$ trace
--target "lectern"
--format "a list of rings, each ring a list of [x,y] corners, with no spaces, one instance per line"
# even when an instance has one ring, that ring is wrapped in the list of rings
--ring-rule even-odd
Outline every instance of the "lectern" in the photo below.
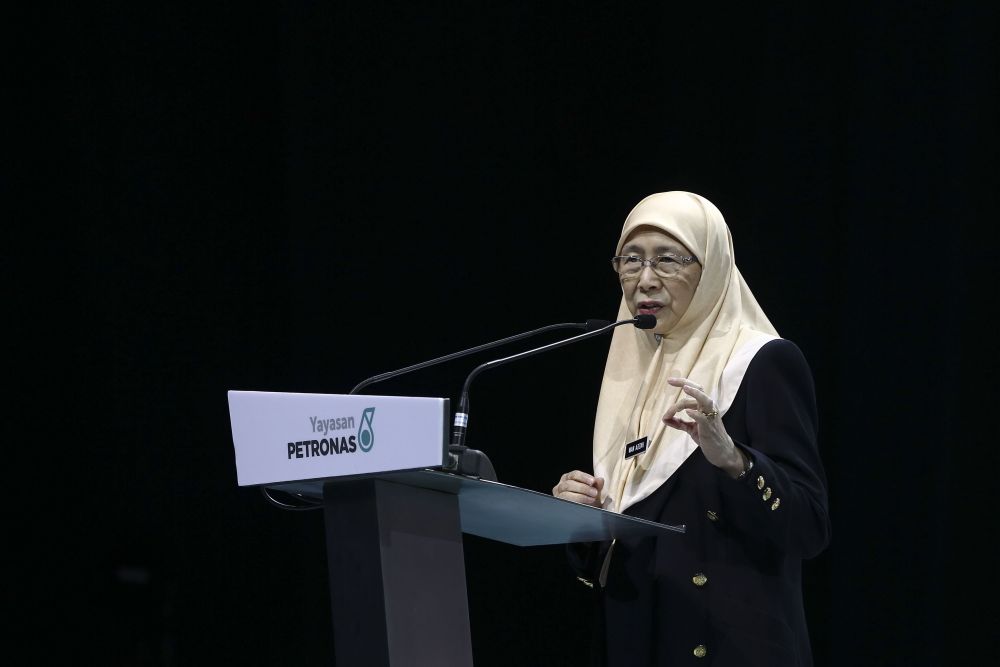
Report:
[[[259,486],[280,490],[323,505],[324,510],[336,664],[340,666],[405,667],[472,667],[472,653],[462,536],[463,532],[519,546],[548,545],[684,532],[683,526],[664,525],[558,499],[535,491],[447,472],[449,399],[439,398],[229,391],[229,404],[239,486]]]

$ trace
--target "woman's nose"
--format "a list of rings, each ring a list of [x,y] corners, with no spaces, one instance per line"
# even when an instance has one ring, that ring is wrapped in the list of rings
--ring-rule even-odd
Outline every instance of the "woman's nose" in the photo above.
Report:
[[[645,292],[658,287],[661,285],[659,276],[653,271],[651,266],[647,264],[641,270],[638,279],[638,287]]]

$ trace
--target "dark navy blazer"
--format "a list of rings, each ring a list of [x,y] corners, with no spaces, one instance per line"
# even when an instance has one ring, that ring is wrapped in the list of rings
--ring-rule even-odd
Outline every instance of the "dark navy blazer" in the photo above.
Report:
[[[779,338],[764,345],[753,358],[730,408],[722,419],[729,433],[754,464],[750,473],[739,482],[709,463],[698,448],[656,492],[626,510],[627,514],[667,524],[685,524],[687,533],[616,542],[609,559],[605,588],[599,584],[599,572],[608,551],[609,544],[570,545],[571,562],[583,580],[591,582],[597,597],[596,664],[612,666],[701,665],[755,667],[811,666],[812,660],[802,596],[801,562],[822,552],[830,538],[825,475],[818,451],[816,402],[812,374],[798,346]]]

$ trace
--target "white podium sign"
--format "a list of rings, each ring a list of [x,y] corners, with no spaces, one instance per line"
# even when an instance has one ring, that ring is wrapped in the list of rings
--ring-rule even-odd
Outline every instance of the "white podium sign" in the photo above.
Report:
[[[449,416],[449,400],[441,398],[266,392],[231,390],[228,396],[239,486],[272,484],[293,481],[426,468],[444,465],[447,461]]]

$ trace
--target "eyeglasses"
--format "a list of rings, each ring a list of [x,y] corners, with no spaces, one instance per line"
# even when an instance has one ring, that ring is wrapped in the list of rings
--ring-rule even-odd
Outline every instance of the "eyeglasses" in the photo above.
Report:
[[[617,256],[612,258],[612,266],[621,278],[629,280],[638,278],[645,266],[649,265],[655,274],[664,278],[670,278],[680,273],[684,267],[696,261],[696,257],[671,254],[663,254],[649,259],[644,259],[636,255]]]

